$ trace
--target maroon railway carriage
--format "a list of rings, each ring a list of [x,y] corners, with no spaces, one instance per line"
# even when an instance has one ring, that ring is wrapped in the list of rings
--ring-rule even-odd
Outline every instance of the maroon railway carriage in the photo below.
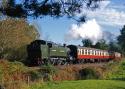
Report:
[[[121,54],[117,52],[113,52],[105,50],[103,50],[92,48],[77,46],[71,45],[67,47],[70,48],[70,54],[73,58],[79,62],[108,62],[110,60],[117,60],[115,59],[120,60],[121,56]]]
[[[78,47],[77,50],[78,54],[77,55],[77,59],[79,60],[83,59],[81,60],[85,60],[94,61],[92,62],[99,61],[97,62],[102,61],[109,61],[109,59],[113,59],[114,57],[114,56],[113,52],[110,52],[106,50],[102,50],[93,48],[83,47]]]

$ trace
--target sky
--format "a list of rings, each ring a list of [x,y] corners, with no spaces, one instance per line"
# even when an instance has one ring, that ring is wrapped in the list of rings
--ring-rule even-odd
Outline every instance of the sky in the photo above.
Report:
[[[49,16],[39,19],[34,20],[33,19],[32,24],[36,24],[35,25],[38,30],[40,34],[40,39],[51,41],[58,43],[64,44],[62,43],[71,44],[81,44],[81,40],[87,38],[91,39],[93,42],[94,43],[98,41],[100,39],[104,37],[108,40],[110,39],[111,40],[113,39],[111,35],[115,36],[115,37],[119,35],[120,34],[120,30],[125,24],[125,0],[106,0],[101,2],[100,3],[100,7],[97,9],[93,11],[89,11],[85,9],[82,9],[82,13],[81,14],[77,14],[76,12],[76,16],[78,16],[78,17],[85,14],[87,15],[86,22],[79,25],[78,26],[77,22],[71,19],[65,18],[67,17],[63,17],[56,19],[57,18],[47,17]]]

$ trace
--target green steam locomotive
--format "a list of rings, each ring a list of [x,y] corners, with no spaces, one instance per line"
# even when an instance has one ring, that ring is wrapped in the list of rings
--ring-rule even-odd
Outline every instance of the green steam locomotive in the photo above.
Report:
[[[28,58],[27,57],[28,61],[29,59],[28,64],[32,66],[36,66],[38,65],[50,63],[54,65],[61,64],[65,64],[68,58],[67,59],[68,55],[68,51],[67,46],[66,48],[64,44],[64,46],[58,45],[52,42],[48,42],[43,40],[37,40],[33,41],[30,45],[27,46]]]

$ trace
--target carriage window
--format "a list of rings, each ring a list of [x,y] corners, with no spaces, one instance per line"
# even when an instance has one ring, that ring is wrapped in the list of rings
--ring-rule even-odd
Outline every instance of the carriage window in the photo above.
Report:
[[[84,49],[82,49],[82,56],[84,53]]]
[[[98,53],[99,57],[100,55],[100,50]]]
[[[88,50],[86,50],[86,55],[88,55]]]
[[[94,49],[93,51],[92,49],[92,55],[96,54],[95,53]]]
[[[94,54],[92,49],[92,56]]]
[[[101,53],[101,56],[103,56],[103,50]]]
[[[103,52],[103,56],[105,56],[105,52]]]
[[[96,55],[98,55],[98,51],[96,51]]]
[[[81,55],[84,53],[82,48],[81,51]]]
[[[86,55],[86,49],[84,49],[84,55]]]
[[[98,54],[97,55],[99,56],[99,51],[97,51]]]
[[[91,52],[92,56],[93,54],[93,49]]]
[[[104,52],[102,52],[103,57],[104,56]]]
[[[102,50],[100,53],[100,56],[102,56]]]
[[[92,55],[94,55],[94,50],[92,50]]]
[[[91,55],[93,55],[93,50],[91,50]]]
[[[88,50],[90,51],[90,55],[92,55],[92,50]]]
[[[106,55],[107,51],[106,53],[105,51],[105,57]]]
[[[95,51],[93,49],[93,55],[95,55]]]
[[[97,51],[95,51],[95,55],[97,55]]]
[[[105,52],[103,52],[103,56],[105,56]]]
[[[100,52],[100,57],[101,55],[101,50]]]
[[[95,55],[97,55],[97,51],[95,51]]]
[[[88,55],[90,55],[90,50],[88,50]]]
[[[87,48],[85,54],[88,55],[88,51]]]

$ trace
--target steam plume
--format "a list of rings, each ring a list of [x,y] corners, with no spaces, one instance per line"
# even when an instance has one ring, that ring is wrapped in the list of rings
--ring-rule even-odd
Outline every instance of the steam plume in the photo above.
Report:
[[[39,34],[39,37],[42,39],[43,38],[41,34],[42,34],[42,29],[39,23],[35,20],[30,24],[33,25],[35,27]]]
[[[101,31],[101,27],[99,25],[96,21],[97,20],[94,19],[90,20],[85,23],[79,24],[81,25],[74,24],[72,25],[68,33],[66,34],[65,39],[67,41],[72,40],[85,39],[89,39],[94,43],[95,43],[99,40],[102,39],[103,32]]]

